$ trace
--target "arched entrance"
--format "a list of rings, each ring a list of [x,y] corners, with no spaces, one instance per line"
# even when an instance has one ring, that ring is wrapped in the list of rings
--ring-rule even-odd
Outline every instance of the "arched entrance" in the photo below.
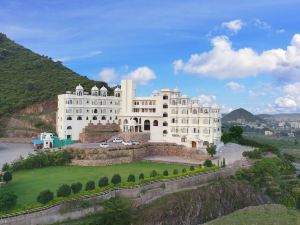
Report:
[[[144,131],[149,131],[150,129],[150,121],[149,120],[145,120],[144,123]]]
[[[192,148],[197,148],[197,143],[194,141],[192,141]]]

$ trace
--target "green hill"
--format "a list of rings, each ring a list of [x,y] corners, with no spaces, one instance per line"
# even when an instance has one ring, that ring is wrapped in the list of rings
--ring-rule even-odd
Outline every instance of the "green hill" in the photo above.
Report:
[[[87,77],[82,76],[67,68],[60,62],[55,62],[49,57],[39,55],[7,38],[6,35],[0,33],[0,113],[0,117],[7,116],[18,110],[34,103],[43,101],[62,93],[63,93],[67,90],[73,90],[79,83],[89,90],[95,84],[99,86],[105,85],[107,88],[107,84],[103,82],[89,80]]]
[[[235,110],[223,116],[222,121],[223,119],[223,122],[233,121],[237,121],[238,119],[242,119],[248,122],[262,121],[262,119],[254,115],[248,111],[242,108],[240,108]]]
[[[252,206],[237,211],[225,216],[224,216],[205,224],[208,225],[272,225],[284,225],[296,225],[300,224],[300,213],[293,209],[289,209],[282,205],[276,205],[270,205]]]

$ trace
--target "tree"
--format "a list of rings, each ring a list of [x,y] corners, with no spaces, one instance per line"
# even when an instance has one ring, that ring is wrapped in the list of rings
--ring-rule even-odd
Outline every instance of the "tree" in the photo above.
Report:
[[[103,187],[108,186],[109,182],[108,177],[105,176],[105,177],[100,178],[99,183],[98,181],[98,185],[99,187]]]
[[[144,174],[142,173],[140,173],[139,178],[139,180],[144,180]]]
[[[224,167],[224,169],[226,165],[225,158],[223,158],[222,163],[222,167]]]
[[[127,200],[118,198],[113,198],[104,202],[103,207],[102,216],[99,224],[104,225],[130,225],[131,223],[131,211],[129,202]]]
[[[216,145],[211,144],[211,145],[206,148],[208,154],[212,157],[216,154]]]
[[[163,176],[168,176],[168,170],[164,170],[163,172]]]
[[[158,174],[156,170],[152,170],[150,174],[150,177],[156,177]]]
[[[182,173],[186,173],[187,172],[186,168],[183,168],[182,171]]]
[[[243,133],[243,131],[242,127],[238,126],[233,126],[229,128],[229,131],[232,137],[232,138],[237,139],[241,138]]]
[[[223,133],[221,137],[221,141],[225,144],[231,142],[232,141],[232,137],[230,133],[226,132],[224,133]]]
[[[9,170],[10,168],[10,167],[8,163],[4,163],[6,164],[3,164],[2,168],[2,172],[5,172]]]
[[[121,176],[118,174],[114,174],[111,180],[111,183],[115,185],[119,184],[120,182],[121,184]]]
[[[194,166],[190,166],[190,171],[194,171],[195,170]]]
[[[51,201],[52,199],[53,201],[54,196],[53,192],[50,191],[50,190],[47,190],[40,192],[37,198],[37,202],[42,203],[40,204],[45,204]]]
[[[8,210],[14,207],[15,205],[16,207],[17,200],[17,196],[15,194],[11,193],[7,192],[9,193],[4,193],[0,194],[0,210],[4,210],[2,211]]]
[[[93,181],[88,181],[86,184],[85,190],[87,191],[92,190],[96,189],[95,188],[95,182]]]
[[[3,175],[3,181],[7,183],[12,180],[12,173],[8,171],[6,171]]]
[[[71,193],[71,187],[69,185],[65,184],[64,184],[60,186],[57,192],[57,197],[66,197],[70,195]]]
[[[135,182],[135,176],[132,174],[131,173],[128,177],[127,181],[130,182]]]
[[[205,160],[204,164],[202,164],[206,167],[211,167],[213,165],[211,160]]]
[[[82,184],[80,182],[76,182],[76,183],[71,184],[71,189],[74,194],[79,193],[82,189]]]

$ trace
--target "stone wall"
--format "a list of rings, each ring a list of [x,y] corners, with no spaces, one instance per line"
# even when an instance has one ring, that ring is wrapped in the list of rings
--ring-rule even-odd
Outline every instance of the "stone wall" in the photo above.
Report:
[[[119,134],[120,130],[120,128],[118,124],[108,124],[104,125],[99,123],[100,124],[95,125],[91,123],[88,126],[83,129],[82,133],[80,133],[80,141],[83,143],[92,143],[105,141]]]
[[[140,133],[133,133],[127,132],[123,132],[118,135],[118,137],[119,137],[124,140],[128,141],[131,140],[137,141],[141,143],[147,143],[150,139],[150,133],[144,133],[146,132]]]
[[[71,147],[66,148],[66,151],[70,152],[74,157],[72,161],[72,165],[88,166],[101,166],[124,163],[128,163],[134,161],[138,161],[150,156],[173,156],[191,159],[196,160],[203,160],[207,159],[207,155],[198,150],[194,150],[188,149],[181,145],[177,145],[172,143],[148,143],[132,146],[120,146],[117,148],[110,148],[106,149],[100,148],[93,148]]]
[[[91,213],[96,212],[101,210],[101,207],[95,206],[81,209],[81,207],[76,208],[76,202],[81,201],[88,201],[96,204],[107,199],[114,197],[125,197],[131,199],[135,207],[148,203],[167,194],[176,192],[188,188],[193,188],[213,181],[222,177],[224,178],[235,174],[236,171],[241,167],[247,167],[250,165],[243,161],[240,161],[229,167],[215,172],[209,172],[201,174],[179,178],[171,180],[154,182],[148,184],[136,186],[131,188],[113,189],[104,193],[97,194],[87,197],[82,197],[82,199],[60,204],[38,211],[29,213],[22,215],[5,218],[0,219],[0,225],[38,225],[49,224],[70,219],[76,219]],[[77,205],[83,205],[82,203]]]

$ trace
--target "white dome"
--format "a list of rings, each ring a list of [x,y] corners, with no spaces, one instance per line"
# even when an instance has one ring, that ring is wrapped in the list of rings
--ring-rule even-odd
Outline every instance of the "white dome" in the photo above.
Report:
[[[83,90],[83,87],[79,84],[76,88],[76,90]]]
[[[92,87],[91,91],[99,91],[99,89],[96,85]]]
[[[104,86],[102,86],[100,90],[101,91],[107,91],[107,88]]]
[[[120,92],[121,90],[119,87],[115,88],[114,92],[115,91],[116,92]]]
[[[198,103],[195,103],[193,104],[192,105],[193,108],[199,107]]]

